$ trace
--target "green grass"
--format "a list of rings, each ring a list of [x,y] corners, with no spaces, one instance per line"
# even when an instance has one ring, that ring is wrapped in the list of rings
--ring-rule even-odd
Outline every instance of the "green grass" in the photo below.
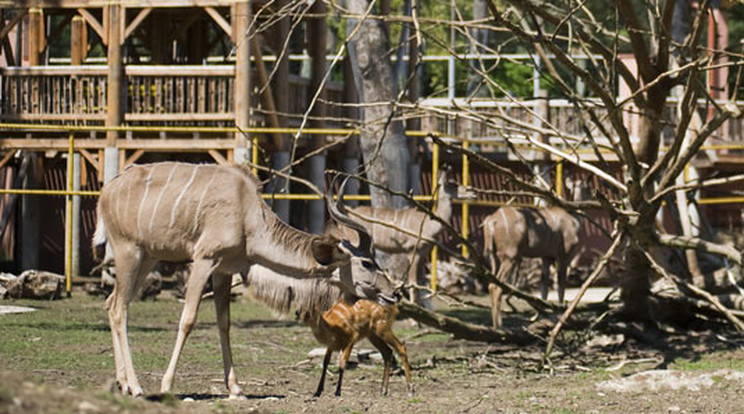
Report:
[[[685,359],[680,359],[671,364],[670,368],[682,371],[714,371],[724,369],[736,370],[740,371],[744,370],[744,361],[740,358],[732,358],[730,353],[723,355],[719,353],[712,353],[710,354],[702,354],[697,360]]]
[[[76,388],[99,387],[108,379],[113,378],[115,367],[108,317],[103,298],[90,296],[81,292],[68,299],[45,302],[22,300],[5,302],[12,305],[34,307],[38,311],[0,316],[0,363],[6,371],[25,372],[41,382],[52,373],[61,376],[68,386]],[[135,368],[141,378],[144,373],[161,373],[165,371],[174,345],[182,304],[174,300],[162,300],[131,303],[129,315],[128,332]],[[213,303],[208,300],[202,303],[197,324],[188,340],[179,363],[179,371],[190,369],[213,373],[217,378],[222,371],[222,361]],[[243,327],[256,320],[277,320],[264,308],[244,300],[233,303],[231,309],[233,354],[237,364],[251,365],[259,355],[244,350],[250,348],[251,341],[260,340],[257,329]],[[267,329],[272,334],[272,340],[281,344],[292,343],[291,336],[303,330],[302,326],[285,329]],[[266,355],[278,364],[297,362],[296,355],[273,352]],[[251,373],[265,374],[269,371],[268,367]],[[311,336],[298,343],[304,344],[313,340]]]

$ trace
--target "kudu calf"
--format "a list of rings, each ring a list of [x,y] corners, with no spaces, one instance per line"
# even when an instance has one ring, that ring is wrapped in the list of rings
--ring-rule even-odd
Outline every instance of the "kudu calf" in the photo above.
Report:
[[[485,218],[482,224],[484,239],[484,256],[490,259],[492,271],[500,281],[514,284],[522,258],[542,258],[541,287],[541,299],[546,300],[550,284],[550,263],[555,262],[557,271],[558,299],[561,304],[564,300],[566,274],[567,268],[577,251],[582,222],[581,217],[558,207],[534,208],[505,206]],[[489,291],[491,301],[493,326],[498,328],[502,326],[501,311],[501,302],[503,290],[495,284],[489,284]],[[574,202],[588,198],[588,188],[584,183],[566,178],[567,187],[571,189]]]
[[[413,208],[400,209],[378,208],[367,206],[361,206],[349,209],[352,216],[356,217],[371,235],[375,249],[390,254],[406,254],[412,256],[412,261],[409,267],[407,279],[410,284],[417,283],[429,253],[433,247],[431,240],[435,239],[444,231],[445,227],[442,223],[430,217],[426,212]],[[436,196],[436,207],[433,213],[446,223],[450,221],[452,214],[452,198],[472,198],[473,194],[467,191],[449,178],[452,174],[450,168],[446,167],[440,172],[434,192]],[[351,239],[355,237],[353,230],[334,222],[328,222],[325,233],[329,235]]]
[[[364,299],[360,299],[344,293],[322,280],[301,280],[291,279],[260,266],[253,266],[248,274],[248,282],[255,298],[272,308],[287,313],[291,308],[295,308],[298,320],[310,327],[316,339],[327,347],[323,363],[322,372],[315,396],[319,397],[323,392],[326,374],[333,352],[340,351],[338,363],[339,373],[335,395],[340,396],[344,372],[352,350],[355,344],[366,338],[379,350],[383,358],[384,366],[382,385],[382,395],[387,394],[392,363],[392,348],[397,352],[401,359],[405,373],[408,391],[412,393],[411,373],[405,346],[393,333],[392,327],[398,313],[397,303],[393,302],[384,304]],[[394,288],[387,277],[381,277],[376,280],[376,286],[383,292],[390,293]],[[360,270],[351,267],[355,278]]]
[[[231,274],[247,271],[252,264],[259,264],[295,278],[328,277],[336,267],[340,269],[336,284],[350,294],[377,299],[378,293],[372,284],[355,284],[351,278],[350,257],[371,255],[369,236],[357,230],[363,228],[347,217],[333,215],[355,229],[360,246],[353,246],[349,241],[325,235],[311,235],[292,228],[281,221],[261,199],[258,183],[247,168],[230,166],[200,165],[168,162],[129,167],[103,187],[98,206],[98,223],[93,243],[94,251],[106,243],[110,244],[104,262],[115,261],[116,277],[114,290],[106,301],[113,340],[117,382],[125,394],[139,395],[143,392],[135,374],[127,334],[128,306],[135,291],[155,264],[159,261],[192,263],[175,346],[161,386],[161,392],[170,392],[178,360],[186,339],[195,323],[203,287],[211,275],[223,359],[225,382],[232,396],[241,393],[233,366],[229,334],[229,304]]]

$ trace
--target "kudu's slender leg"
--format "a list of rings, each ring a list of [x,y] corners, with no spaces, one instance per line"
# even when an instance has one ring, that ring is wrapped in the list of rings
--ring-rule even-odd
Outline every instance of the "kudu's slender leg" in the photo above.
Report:
[[[540,261],[542,262],[541,269],[540,294],[543,300],[547,300],[548,295],[551,283],[550,278],[550,270],[551,260],[547,258],[544,258]]]
[[[405,345],[397,338],[391,330],[386,330],[378,333],[383,341],[392,347],[398,354],[402,362],[406,379],[408,393],[412,395],[414,391],[412,381],[410,366]]]
[[[224,274],[214,274],[212,283],[214,294],[217,324],[219,332],[223,363],[225,384],[229,391],[231,396],[237,396],[242,394],[242,390],[238,383],[232,359],[230,339],[230,296],[232,276]]]
[[[154,261],[144,257],[144,253],[137,246],[121,245],[118,250],[125,253],[115,263],[117,275],[114,289],[106,302],[108,309],[109,319],[112,335],[116,367],[116,378],[123,394],[129,394],[135,396],[143,395],[143,391],[137,379],[132,360],[128,339],[127,323],[128,319],[128,307],[133,295],[141,281],[154,265]]]
[[[324,386],[327,370],[333,351],[331,347],[328,347],[326,351],[325,356],[323,361],[321,377],[316,390],[314,397],[320,397],[324,389]]]
[[[391,370],[392,360],[392,350],[381,338],[374,334],[370,334],[368,338],[370,342],[375,348],[379,350],[383,358],[384,364],[384,369],[382,383],[382,387],[381,391],[382,395],[387,395],[388,391],[389,383],[389,379]]]
[[[502,324],[501,312],[503,291],[504,290],[497,285],[493,283],[488,286],[491,301],[492,313],[492,323],[495,328],[500,328]],[[497,279],[503,282],[507,282],[511,279],[511,275],[518,269],[519,263],[513,259],[499,259],[500,267],[496,276]]]
[[[565,294],[565,287],[566,283],[567,269],[568,261],[565,259],[559,259],[556,261],[557,275],[557,290],[558,300],[560,304],[564,304]]]
[[[176,342],[170,362],[162,380],[161,387],[161,392],[166,393],[171,391],[177,364],[184,344],[188,336],[196,321],[199,306],[203,289],[210,275],[214,269],[215,265],[212,260],[206,259],[198,259],[193,262],[190,276],[187,285],[184,305],[180,321]]]

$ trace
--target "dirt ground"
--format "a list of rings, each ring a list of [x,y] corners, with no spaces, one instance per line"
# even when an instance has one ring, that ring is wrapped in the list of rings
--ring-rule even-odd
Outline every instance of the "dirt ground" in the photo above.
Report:
[[[185,346],[176,377],[175,395],[156,394],[172,348],[181,304],[170,298],[133,303],[130,314],[129,331],[137,372],[148,397],[137,400],[110,392],[114,371],[111,341],[103,299],[76,292],[72,298],[54,302],[4,301],[0,305],[29,306],[37,309],[34,313],[0,314],[0,413],[230,413],[235,412],[276,413],[316,412],[321,413],[621,413],[727,413],[742,412],[744,376],[744,337],[730,332],[696,332],[686,336],[668,334],[654,343],[641,343],[620,334],[599,336],[588,346],[559,350],[553,359],[554,372],[542,368],[540,339],[529,347],[453,340],[446,335],[399,320],[395,332],[406,343],[412,364],[415,393],[408,396],[401,370],[394,371],[388,397],[380,396],[382,365],[364,359],[346,372],[342,398],[333,397],[337,371],[334,367],[326,385],[326,394],[316,400],[312,398],[320,373],[320,359],[309,359],[308,352],[318,346],[309,330],[287,317],[278,316],[244,297],[237,298],[232,307],[232,338],[236,369],[246,396],[237,400],[228,398],[221,380],[221,360],[213,307],[208,300],[201,306],[199,323]],[[664,377],[706,379],[690,383],[658,381],[646,371],[660,368]],[[637,388],[618,392],[620,381],[635,383]],[[488,320],[488,314],[469,313],[468,318]],[[371,349],[366,341],[359,344],[357,349]],[[524,319],[530,315],[510,315]]]

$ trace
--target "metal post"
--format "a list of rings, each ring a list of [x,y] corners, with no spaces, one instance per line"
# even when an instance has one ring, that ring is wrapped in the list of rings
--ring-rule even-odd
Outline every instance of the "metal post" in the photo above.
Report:
[[[563,197],[563,161],[562,159],[557,162],[556,167],[555,190],[558,197]]]
[[[72,218],[71,222],[72,230],[72,239],[71,237],[72,248],[71,275],[79,275],[80,257],[80,245],[81,228],[80,223],[81,199],[81,195],[72,195]],[[81,190],[81,176],[82,172],[81,163],[81,155],[79,152],[75,152],[73,156],[73,191],[78,192]]]
[[[467,240],[469,231],[469,205],[467,200],[464,200],[462,206],[462,225],[461,234],[463,239]],[[469,178],[470,171],[468,155],[463,154],[462,159],[462,185],[465,187],[469,186],[470,176]],[[462,247],[462,254],[466,259],[469,255],[467,245],[463,244]],[[465,150],[469,149],[470,143],[466,138],[462,145]]]
[[[430,287],[432,291],[436,292],[438,283],[438,271],[437,267],[438,247],[435,243],[431,251],[431,261],[430,268],[431,270]],[[438,182],[439,166],[439,148],[438,144],[434,143],[432,149],[432,189],[434,189]],[[432,210],[436,210],[437,198],[433,198]],[[436,192],[432,191],[432,196],[434,196]],[[443,191],[443,189],[438,189],[438,191]]]
[[[66,196],[66,209],[65,232],[65,248],[66,252],[65,267],[65,276],[67,297],[71,297],[71,290],[73,250],[72,241],[73,237],[72,225],[73,209],[71,192],[73,191],[74,153],[74,132],[70,130],[69,135],[67,165],[67,184],[66,189],[68,193]]]

